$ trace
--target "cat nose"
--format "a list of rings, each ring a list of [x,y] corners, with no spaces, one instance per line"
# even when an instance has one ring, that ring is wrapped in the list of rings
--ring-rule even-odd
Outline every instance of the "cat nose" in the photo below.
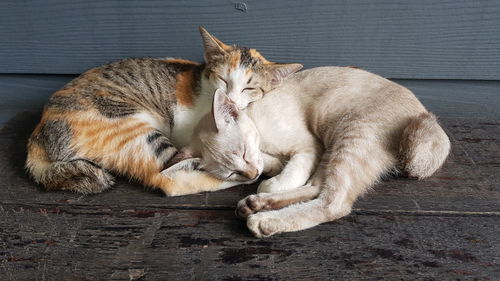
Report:
[[[247,178],[252,180],[258,177],[259,176],[259,172],[257,168],[253,167],[243,173],[243,175]]]

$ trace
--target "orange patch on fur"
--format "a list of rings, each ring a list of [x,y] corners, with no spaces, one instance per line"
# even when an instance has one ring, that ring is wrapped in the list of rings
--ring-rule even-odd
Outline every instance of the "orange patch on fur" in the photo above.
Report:
[[[88,151],[83,154],[99,151],[108,150],[115,150],[115,145],[117,141],[127,139],[131,134],[135,135],[138,131],[142,132],[146,127],[149,132],[150,129],[148,124],[144,122],[137,122],[130,118],[127,118],[116,121],[94,120],[70,120],[71,127],[74,133],[73,146],[79,147],[83,151]],[[126,144],[126,141],[123,145],[119,145],[120,148]]]
[[[66,89],[62,89],[57,91],[52,95],[55,96],[61,96],[70,95],[75,93],[75,89],[73,88],[70,88]]]
[[[30,157],[38,159],[46,159],[47,157],[47,153],[45,149],[38,144],[33,142],[29,142],[28,147]]]
[[[193,105],[194,100],[193,93],[193,87],[194,79],[192,70],[187,70],[189,71],[182,72],[176,75],[176,81],[175,90],[176,98],[178,103],[184,106],[189,106]]]
[[[163,190],[169,190],[171,189],[173,185],[173,181],[168,177],[158,172],[157,173],[151,176],[147,177],[146,178],[145,184],[151,187],[154,187],[159,188]],[[166,193],[168,192],[163,191]]]
[[[115,150],[115,151],[119,151],[128,143],[133,140],[142,135],[146,135],[146,133],[149,133],[152,129],[149,127],[143,127],[145,128],[141,128],[134,131],[136,132],[132,134],[123,139],[116,145]]]
[[[92,120],[70,120],[71,125],[74,129],[79,128],[88,128],[96,125],[99,123],[95,123],[98,121]]]
[[[110,127],[109,124],[103,124],[102,122],[94,121],[81,120],[77,121],[71,121],[71,126],[74,132],[78,135],[88,139],[97,137],[103,133],[103,131]]]
[[[120,137],[122,137],[127,136],[131,134],[135,134],[136,131],[144,128],[148,124],[144,123],[139,123],[128,127],[122,128],[120,128],[112,133],[106,136],[103,140],[103,144],[107,144]]]
[[[101,71],[95,68],[90,70],[89,70],[82,74],[81,76],[82,80],[78,80],[79,83],[76,84],[76,87],[83,82],[84,83],[86,82],[84,81],[93,82],[99,80],[101,77]]]
[[[261,56],[259,52],[255,49],[250,49],[249,52],[252,57],[256,58],[260,58]]]
[[[196,171],[184,172],[181,171],[173,175],[173,178],[170,178],[162,174],[158,174],[151,178],[149,185],[152,186],[158,187],[164,191],[164,193],[170,196],[174,196],[198,193],[200,192],[218,190],[222,182],[222,181],[205,172]]]
[[[265,58],[255,49],[250,49],[249,52],[251,56],[262,61],[265,64],[267,64],[272,63],[270,62]]]
[[[166,59],[165,61],[169,63],[175,63],[184,64],[195,65],[199,65],[199,63],[183,59],[178,58],[174,58],[172,59]]]
[[[239,65],[240,61],[240,57],[241,55],[239,51],[233,54],[232,55],[230,59],[230,67],[233,69],[237,69],[235,68]]]
[[[113,126],[109,124],[104,125],[102,124],[98,124],[100,125],[95,125],[91,127],[89,127],[87,131],[83,130],[82,131],[84,136],[89,139],[98,138],[102,139],[104,144],[110,141],[120,133],[120,124],[119,127]],[[110,131],[115,133],[112,133],[105,138],[104,139],[103,138],[106,134],[106,132],[110,133]]]
[[[106,91],[102,90],[98,90],[94,92],[96,93],[94,94],[105,97],[106,96],[110,96],[110,93]]]
[[[42,115],[42,117],[40,123],[41,123],[44,121],[60,119],[67,120],[69,116],[69,114],[67,113],[62,113],[59,111],[55,109],[51,108],[47,108]]]

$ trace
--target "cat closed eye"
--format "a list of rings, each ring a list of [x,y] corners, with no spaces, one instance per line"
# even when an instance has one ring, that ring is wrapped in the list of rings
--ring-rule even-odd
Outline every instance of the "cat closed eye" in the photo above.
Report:
[[[224,82],[226,86],[226,88],[228,84],[226,80],[224,79],[219,75],[217,75],[217,78],[223,82]]]
[[[256,89],[254,88],[244,88],[242,91],[242,92],[247,91],[252,91]]]
[[[242,176],[242,172],[238,171],[236,171],[231,173],[226,177],[229,178],[233,176],[236,175]]]

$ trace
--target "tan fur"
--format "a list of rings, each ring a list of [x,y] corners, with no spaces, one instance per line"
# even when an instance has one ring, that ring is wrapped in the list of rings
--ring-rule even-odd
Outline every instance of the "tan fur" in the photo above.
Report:
[[[204,161],[221,163],[213,170],[221,175],[231,173],[230,168],[235,167],[241,172],[247,168],[233,163],[244,163],[239,155],[229,156],[233,147],[246,147],[246,157],[260,157],[248,154],[259,150],[264,164],[263,170],[275,170],[280,157],[286,164],[279,174],[261,183],[258,189],[259,195],[245,198],[238,204],[238,213],[247,218],[247,226],[258,237],[269,236],[280,232],[297,231],[340,218],[350,213],[352,206],[358,197],[364,193],[383,175],[398,168],[417,178],[430,177],[444,162],[450,150],[449,139],[436,120],[408,89],[381,77],[362,70],[348,67],[322,67],[296,73],[283,83],[281,87],[269,93],[261,100],[254,103],[245,111],[233,112],[232,116],[237,116],[235,124],[222,132],[209,134],[210,127],[200,131],[201,150],[212,151],[203,156],[211,159]]]
[[[420,179],[426,178],[432,175],[443,163],[450,150],[450,143],[444,131],[438,124],[435,116],[430,113],[424,113],[414,118],[405,129],[401,139],[399,155],[400,155],[400,164],[403,169],[410,177],[414,177]]]

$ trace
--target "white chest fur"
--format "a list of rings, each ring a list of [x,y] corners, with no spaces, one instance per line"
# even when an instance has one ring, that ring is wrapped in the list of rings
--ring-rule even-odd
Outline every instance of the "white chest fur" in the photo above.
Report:
[[[181,148],[188,145],[190,143],[194,129],[198,123],[201,118],[211,110],[211,106],[213,98],[213,95],[202,92],[199,97],[195,101],[195,105],[190,107],[179,105],[175,108],[174,113],[174,127],[170,137],[172,142],[177,148]]]
[[[249,116],[255,124],[261,138],[261,150],[272,155],[287,155],[294,152],[302,150],[313,145],[317,142],[307,126],[305,118],[305,110],[306,97],[301,90],[293,87],[293,85],[285,85],[280,89],[268,94],[262,99],[251,104],[247,112]]]

